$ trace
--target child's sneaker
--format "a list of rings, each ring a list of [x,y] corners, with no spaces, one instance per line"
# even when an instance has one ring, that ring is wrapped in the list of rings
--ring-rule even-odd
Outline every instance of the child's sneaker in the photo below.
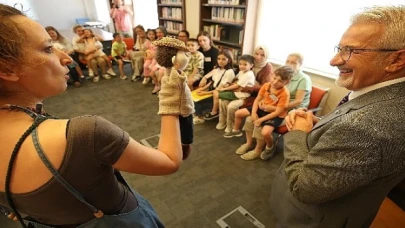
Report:
[[[275,153],[274,146],[273,146],[270,148],[269,148],[266,146],[264,150],[261,152],[260,157],[263,160],[267,160],[272,158],[273,156],[274,158]]]
[[[254,160],[260,157],[260,153],[255,152],[257,151],[251,150],[253,151],[250,151],[240,156],[242,159],[247,161]]]
[[[243,132],[240,130],[232,130],[232,131],[225,133],[223,136],[226,138],[239,137],[243,135]]]
[[[80,75],[79,77],[80,79],[84,79],[86,77],[84,75]]]
[[[216,129],[221,130],[225,129],[227,125],[225,124],[227,123],[219,123],[216,125]]]
[[[134,74],[133,76],[132,74],[131,81],[133,82],[138,81],[141,77]]]
[[[94,77],[94,73],[92,69],[89,69],[88,71],[88,75],[90,78]]]
[[[99,80],[99,76],[94,76],[92,80],[93,80],[93,82],[97,83]]]
[[[103,78],[109,80],[107,79],[111,79],[111,76],[109,74],[105,74],[102,76]]]
[[[194,117],[193,120],[193,124],[196,125],[205,123],[205,121],[202,117],[202,119],[198,117]]]
[[[150,77],[144,77],[142,84],[145,85],[149,83],[150,79]]]
[[[242,144],[235,152],[237,154],[241,155],[246,153],[248,153],[246,152],[250,150],[254,148],[253,147],[252,145],[248,145],[245,143],[246,144]]]
[[[160,90],[160,86],[155,86],[152,92],[152,94],[157,94]]]
[[[111,68],[107,70],[107,73],[112,76],[116,76],[116,74],[113,70],[112,68]]]
[[[127,79],[127,76],[126,75],[122,75],[121,74],[120,79],[125,80]]]
[[[214,114],[210,113],[207,113],[204,117],[205,120],[211,120],[219,117],[219,113]]]

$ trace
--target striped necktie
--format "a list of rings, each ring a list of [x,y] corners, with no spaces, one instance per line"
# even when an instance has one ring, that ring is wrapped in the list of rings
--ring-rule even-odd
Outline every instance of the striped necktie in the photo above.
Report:
[[[337,107],[338,107],[343,104],[349,101],[349,99],[350,91],[346,96],[345,95],[339,103],[338,103]]]

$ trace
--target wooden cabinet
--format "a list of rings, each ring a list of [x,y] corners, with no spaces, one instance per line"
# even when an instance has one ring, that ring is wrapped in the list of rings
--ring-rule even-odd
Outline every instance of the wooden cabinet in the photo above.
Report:
[[[234,56],[234,60],[237,61],[242,54],[253,54],[254,46],[254,39],[256,27],[256,21],[258,4],[258,0],[201,0],[200,3],[200,29],[209,32],[213,40],[215,45],[221,49],[225,48],[231,50]]]
[[[177,36],[178,32],[186,28],[185,4],[185,0],[157,0],[159,25],[164,26],[167,30],[170,36],[171,35]]]

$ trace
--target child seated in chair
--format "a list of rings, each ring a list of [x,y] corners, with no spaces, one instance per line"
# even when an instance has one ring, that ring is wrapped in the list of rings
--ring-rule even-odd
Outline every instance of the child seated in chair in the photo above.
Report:
[[[189,59],[190,59],[184,71],[187,77],[187,83],[191,91],[192,89],[193,91],[193,84],[201,79],[204,74],[204,55],[200,52],[198,51],[199,47],[198,40],[193,38],[190,38],[187,42],[187,48],[189,52]]]
[[[122,36],[119,34],[121,33],[115,33],[113,34],[114,42],[112,45],[112,52],[111,54],[115,62],[116,61],[118,64],[118,66],[120,74],[120,79],[125,80],[127,79],[127,77],[124,72],[123,69],[124,64],[124,60],[128,60],[128,56],[126,43],[124,41],[123,43]]]
[[[257,158],[260,156],[263,160],[267,160],[272,155],[273,147],[273,140],[272,133],[283,121],[287,113],[290,95],[287,87],[286,86],[290,81],[295,71],[289,66],[282,66],[277,68],[271,78],[270,82],[265,84],[261,87],[252,107],[245,108],[237,110],[235,114],[235,123],[232,131],[224,134],[224,138],[229,138],[242,136],[241,126],[243,118],[250,116],[253,122],[255,130],[259,130],[263,136],[266,147],[262,152],[263,143],[257,143],[255,149],[242,155],[241,158],[245,160],[252,160]],[[268,106],[274,106],[277,108],[273,111],[269,112],[266,107]]]
[[[246,54],[240,57],[239,64],[239,72],[236,77],[236,82],[232,83],[228,83],[225,87],[213,91],[213,98],[214,104],[211,112],[206,114],[204,118],[206,120],[210,120],[218,117],[220,112],[219,108],[219,104],[220,100],[225,100],[230,101],[229,105],[235,105],[239,107],[243,105],[243,100],[251,95],[250,93],[244,92],[240,92],[240,89],[246,87],[252,87],[255,83],[255,77],[253,71],[251,70],[254,64],[254,56]]]
[[[102,51],[103,47],[101,43],[93,33],[91,29],[85,29],[84,32],[84,37],[78,40],[78,42],[84,42],[85,44],[85,53],[86,57],[85,58],[88,65],[88,68],[91,69],[91,65],[91,60],[96,58],[101,57],[105,60],[108,66],[107,74],[106,74],[102,76],[106,79],[110,79],[111,78],[108,74],[113,75],[111,76],[116,76],[115,72],[113,71],[111,62],[107,55]],[[92,69],[95,73],[98,69]]]

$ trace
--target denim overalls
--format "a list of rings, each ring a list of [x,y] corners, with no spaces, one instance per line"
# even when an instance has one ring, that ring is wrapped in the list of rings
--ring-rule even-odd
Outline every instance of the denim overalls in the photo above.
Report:
[[[47,115],[39,114],[28,109],[18,106],[12,105],[8,105],[7,108],[23,111],[29,115],[34,119],[34,122],[21,138],[15,147],[11,156],[10,163],[7,171],[11,170],[8,176],[10,177],[14,159],[22,144],[29,134],[32,134],[34,145],[40,158],[52,174],[54,178],[79,200],[85,204],[94,212],[95,218],[77,227],[80,228],[145,228],[164,227],[157,216],[155,211],[147,201],[130,187],[120,173],[121,172],[115,171],[114,173],[118,181],[128,188],[134,195],[138,203],[138,207],[129,212],[116,215],[104,215],[103,212],[87,202],[80,193],[64,180],[48,160],[41,147],[38,141],[37,127],[45,120],[54,118]],[[12,210],[19,218],[20,222],[24,223],[23,227],[48,228],[52,228],[52,226],[45,225],[31,220],[22,219],[17,211]],[[9,186],[10,179],[6,177],[6,195],[10,195]],[[11,197],[7,197],[7,201],[10,205],[14,205],[12,201],[10,202]],[[42,111],[42,106],[38,109]]]

